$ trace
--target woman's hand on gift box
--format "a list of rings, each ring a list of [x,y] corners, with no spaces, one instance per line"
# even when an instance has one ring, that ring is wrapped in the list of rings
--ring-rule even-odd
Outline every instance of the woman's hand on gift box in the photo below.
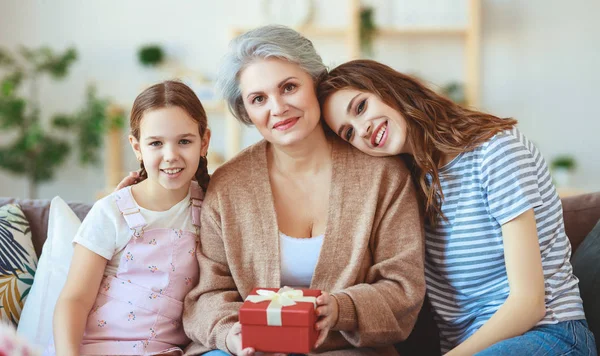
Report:
[[[236,322],[229,331],[226,339],[226,343],[227,351],[233,355],[244,356],[286,356],[286,353],[268,353],[258,352],[253,348],[248,348],[242,349],[241,334],[241,324],[238,322]]]
[[[319,336],[315,345],[315,349],[323,343],[327,336],[330,329],[337,323],[339,312],[339,307],[336,299],[327,292],[323,292],[316,300],[317,304],[316,312],[318,319],[316,325],[316,329],[320,331]]]

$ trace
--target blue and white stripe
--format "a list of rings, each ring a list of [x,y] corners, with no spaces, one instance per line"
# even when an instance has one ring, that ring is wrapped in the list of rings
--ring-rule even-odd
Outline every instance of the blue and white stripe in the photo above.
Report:
[[[571,247],[564,230],[562,207],[547,166],[539,150],[515,128],[498,134],[472,151],[462,153],[440,170],[440,180],[445,199],[441,208],[449,222],[439,219],[437,227],[426,226],[426,277],[428,292],[440,331],[443,351],[447,351],[469,337],[495,313],[508,297],[509,289],[505,264],[501,225],[534,208],[542,259],[546,290],[546,316],[538,325],[585,318],[577,284],[578,280],[572,273],[572,267],[570,263]]]

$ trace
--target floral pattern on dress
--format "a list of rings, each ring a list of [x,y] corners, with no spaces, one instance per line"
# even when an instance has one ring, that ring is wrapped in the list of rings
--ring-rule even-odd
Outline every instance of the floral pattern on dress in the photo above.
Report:
[[[180,229],[161,229],[144,231],[138,226],[136,230],[143,233],[142,238],[135,241],[133,236],[125,250],[125,258],[123,258],[115,276],[108,276],[102,284],[101,294],[111,289],[103,298],[98,300],[98,304],[103,305],[104,298],[108,297],[106,308],[101,307],[90,321],[93,325],[97,321],[99,325],[93,328],[98,335],[108,335],[116,325],[124,325],[136,333],[133,342],[124,340],[120,345],[127,349],[122,353],[145,354],[152,348],[175,335],[184,336],[181,318],[156,318],[156,312],[152,310],[163,305],[173,307],[166,299],[181,300],[197,278],[197,262],[191,260],[200,252],[198,238],[190,232]],[[115,338],[121,338],[119,333]],[[145,304],[146,308],[141,308]]]
[[[143,340],[145,341],[141,341],[138,343],[133,345],[133,348],[136,349],[137,349],[139,345],[139,349],[140,348],[145,350],[148,346],[149,345],[149,341],[147,340]]]

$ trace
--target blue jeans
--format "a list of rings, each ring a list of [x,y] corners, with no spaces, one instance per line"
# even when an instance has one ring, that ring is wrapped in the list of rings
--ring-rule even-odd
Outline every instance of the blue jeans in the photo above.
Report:
[[[476,356],[513,356],[517,355],[538,356],[570,355],[577,356],[597,356],[596,348],[593,334],[591,333],[585,320],[572,320],[549,325],[541,325],[534,328],[522,335],[499,342],[476,354]]]

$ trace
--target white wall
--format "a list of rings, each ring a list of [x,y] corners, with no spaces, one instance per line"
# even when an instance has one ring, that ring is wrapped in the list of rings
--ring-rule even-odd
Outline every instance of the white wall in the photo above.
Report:
[[[90,82],[96,83],[99,95],[112,97],[128,109],[135,97],[144,86],[164,78],[168,74],[142,68],[137,61],[137,50],[142,44],[159,43],[166,49],[167,55],[211,77],[227,47],[229,27],[237,25],[258,25],[264,16],[261,6],[268,2],[261,0],[186,1],[110,0],[87,2],[67,0],[57,2],[25,0],[0,2],[0,47],[14,49],[21,44],[31,47],[48,45],[60,51],[74,44],[80,56],[67,80],[60,83],[42,82],[41,97],[44,113],[73,112],[83,103],[85,87]],[[482,73],[482,109],[500,116],[510,116],[519,120],[521,130],[537,144],[548,160],[559,154],[574,154],[579,164],[574,186],[589,191],[600,190],[600,164],[594,156],[600,152],[600,113],[595,103],[596,83],[600,83],[600,25],[596,18],[600,10],[600,2],[591,0],[549,1],[483,0]],[[379,41],[376,45],[377,58],[399,69],[413,72],[439,85],[463,77],[462,57],[464,50],[459,39],[416,39]],[[58,194],[67,200],[94,201],[97,192],[104,188],[103,167],[80,167],[72,154],[71,159],[57,174],[55,180],[39,186],[39,198],[50,198]],[[343,26],[346,21],[345,0],[320,2],[317,23]],[[343,43],[336,39],[313,39],[326,64],[336,64],[346,59]],[[26,183],[22,177],[0,172],[0,196],[25,197]],[[379,14],[381,21],[394,22],[392,7],[397,12],[402,9],[402,1],[371,0],[384,10]],[[217,114],[210,121],[214,132],[211,147],[220,153],[224,151],[223,124]],[[244,145],[250,144],[259,136],[245,129]],[[132,170],[136,163],[126,146],[124,156]],[[381,17],[382,13],[392,13],[386,18]],[[428,0],[439,5],[441,0]],[[7,138],[0,133],[0,140]]]

